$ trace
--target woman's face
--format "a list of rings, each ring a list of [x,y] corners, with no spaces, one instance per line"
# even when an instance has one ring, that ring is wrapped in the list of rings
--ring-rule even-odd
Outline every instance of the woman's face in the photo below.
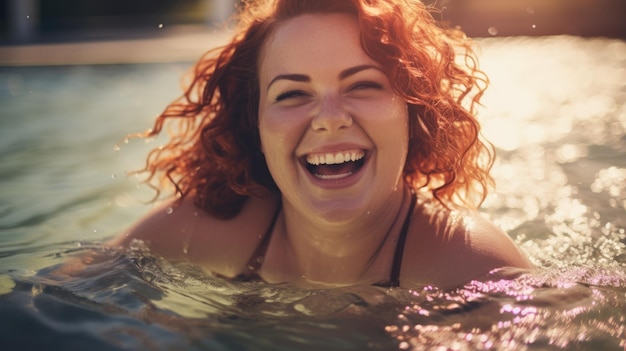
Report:
[[[364,52],[360,44],[358,23],[355,17],[344,14],[314,14],[298,16],[281,23],[265,44],[259,63],[260,77],[259,127],[262,149],[272,176],[286,201],[302,213],[321,217],[328,222],[347,222],[370,211],[380,210],[399,187],[408,147],[408,120],[406,103],[394,91],[381,66]]]

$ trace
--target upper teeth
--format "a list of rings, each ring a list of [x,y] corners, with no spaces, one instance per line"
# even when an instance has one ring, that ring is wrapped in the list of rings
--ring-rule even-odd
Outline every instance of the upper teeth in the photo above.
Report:
[[[307,162],[312,165],[329,164],[338,164],[346,162],[361,160],[364,156],[364,152],[360,150],[356,151],[348,151],[335,153],[317,154],[311,154],[307,155]]]

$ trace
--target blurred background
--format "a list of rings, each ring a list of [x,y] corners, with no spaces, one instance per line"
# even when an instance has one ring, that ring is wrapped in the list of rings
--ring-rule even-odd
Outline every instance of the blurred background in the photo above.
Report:
[[[123,232],[149,209],[154,192],[131,173],[144,165],[147,154],[167,140],[167,132],[147,141],[125,137],[153,126],[155,116],[181,94],[181,79],[202,53],[230,39],[221,24],[234,12],[237,0],[0,0],[0,338],[3,349],[196,349],[200,348],[284,350],[295,339],[310,347],[345,349],[355,340],[354,349],[380,349],[396,339],[422,343],[415,349],[431,349],[448,342],[466,350],[499,345],[535,350],[622,350],[626,342],[626,71],[626,0],[438,0],[436,6],[444,20],[461,27],[480,44],[480,66],[491,82],[478,111],[485,138],[494,143],[498,157],[492,173],[498,186],[482,207],[484,214],[516,241],[540,269],[537,276],[461,289],[453,294],[400,292],[409,302],[382,300],[389,313],[377,308],[360,308],[366,318],[349,313],[353,303],[383,296],[379,292],[334,289],[307,302],[287,287],[257,289],[253,282],[233,285],[210,280],[193,267],[165,265],[143,249],[124,257],[112,254],[86,271],[88,275],[59,287],[44,273],[73,255],[103,248],[99,243]],[[388,325],[403,325],[391,333],[382,332]],[[462,316],[449,310],[449,306],[461,306]]]
[[[183,25],[211,25],[222,22],[234,12],[236,1],[232,0],[92,0],[88,1],[76,0],[0,0],[0,41],[6,44],[56,40],[79,39],[95,39],[99,36],[113,35],[118,36],[122,33],[135,36],[147,32],[141,30]]]
[[[607,37],[626,38],[626,1],[622,0],[444,0],[437,2],[437,6],[442,8],[443,18],[449,21],[454,25],[460,25],[471,37],[510,36],[521,36],[570,35],[588,37],[602,36]]]
[[[27,0],[0,0],[0,44],[5,45],[42,41],[92,39],[99,36],[139,35],[151,33],[140,29],[173,26],[213,26],[221,23],[233,13],[237,0]],[[437,1],[425,0],[441,9],[440,16],[451,24],[461,26],[470,36],[477,37],[530,35],[535,36],[567,34],[578,36],[602,36],[620,38],[626,38],[626,0],[441,0]]]

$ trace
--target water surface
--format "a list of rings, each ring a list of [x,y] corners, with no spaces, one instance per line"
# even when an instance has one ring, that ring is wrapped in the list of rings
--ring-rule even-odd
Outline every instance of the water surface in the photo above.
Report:
[[[468,283],[464,288],[445,291],[430,287],[416,290],[358,287],[324,290],[303,290],[284,285],[269,285],[258,282],[230,282],[209,276],[195,266],[168,263],[154,256],[139,243],[125,252],[102,248],[100,242],[117,235],[151,207],[144,203],[153,194],[127,173],[141,166],[146,152],[163,140],[125,142],[124,135],[149,128],[153,119],[179,92],[179,78],[191,63],[128,65],[0,68],[0,339],[8,349],[51,348],[55,349],[316,350],[625,350],[626,338],[626,43],[618,40],[569,37],[499,38],[480,40],[482,64],[493,82],[480,113],[485,135],[499,150],[494,172],[499,187],[483,206],[483,213],[507,232],[540,269],[528,275],[510,271]],[[95,261],[76,279],[59,281],[49,274],[50,268],[76,255],[95,250]]]

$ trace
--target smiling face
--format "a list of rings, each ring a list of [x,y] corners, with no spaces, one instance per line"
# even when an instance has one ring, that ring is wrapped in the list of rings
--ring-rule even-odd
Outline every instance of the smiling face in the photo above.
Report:
[[[406,104],[394,91],[381,66],[367,55],[360,45],[359,30],[356,18],[346,14],[312,14],[295,17],[281,23],[265,45],[259,62],[260,76],[259,128],[262,148],[270,171],[283,196],[286,207],[292,207],[308,216],[316,216],[328,222],[339,223],[353,220],[370,212],[376,213],[388,205],[400,184],[408,146],[408,120]]]

